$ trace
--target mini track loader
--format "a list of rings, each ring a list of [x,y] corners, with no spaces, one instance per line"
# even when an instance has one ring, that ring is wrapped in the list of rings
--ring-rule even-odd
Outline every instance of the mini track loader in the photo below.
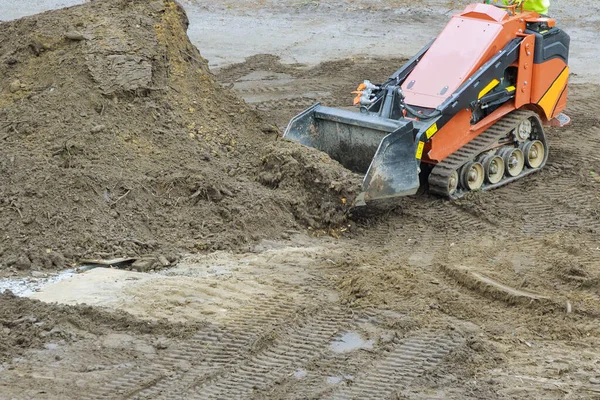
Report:
[[[429,191],[453,199],[460,198],[470,191],[493,189],[535,172],[546,164],[548,149],[543,126],[564,126],[570,119],[561,113],[566,104],[569,70],[568,66],[569,36],[555,25],[555,20],[523,9],[521,1],[516,0],[507,5],[471,4],[462,12],[454,16],[438,36],[382,84],[376,85],[366,81],[359,86],[355,103],[360,105],[360,112],[325,107],[317,103],[292,119],[284,133],[284,137],[325,152],[349,169],[365,174],[361,192],[354,205],[364,205],[371,201],[415,194],[428,181]]]

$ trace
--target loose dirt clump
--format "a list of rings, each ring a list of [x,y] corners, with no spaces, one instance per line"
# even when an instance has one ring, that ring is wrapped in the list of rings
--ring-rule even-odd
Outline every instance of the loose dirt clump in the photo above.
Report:
[[[296,219],[307,223],[312,227],[320,227],[324,223],[328,225],[341,225],[345,220],[346,216],[344,212],[348,204],[352,202],[358,188],[357,184],[359,176],[347,170],[338,171],[338,163],[323,153],[314,149],[305,149],[290,143],[279,143],[269,145],[266,149],[259,168],[258,181],[269,187],[287,193],[291,197],[303,192],[306,200],[296,199],[291,202],[291,208]],[[329,192],[330,196],[322,195]],[[314,210],[319,210],[315,215]],[[318,215],[319,220],[315,219]]]
[[[198,51],[186,36],[188,21],[183,9],[174,1],[98,1],[59,11],[54,11],[0,25],[0,171],[0,223],[4,228],[0,244],[0,267],[18,269],[59,268],[81,257],[108,257],[161,252],[173,259],[178,252],[218,249],[234,249],[261,238],[278,236],[282,231],[307,224],[323,227],[343,220],[346,209],[339,183],[358,182],[336,163],[317,158],[313,152],[303,156],[299,146],[287,143],[279,156],[277,146],[264,146],[277,138],[262,131],[262,120],[237,96],[219,85]],[[305,179],[294,185],[286,174]],[[282,158],[298,164],[277,164]]]

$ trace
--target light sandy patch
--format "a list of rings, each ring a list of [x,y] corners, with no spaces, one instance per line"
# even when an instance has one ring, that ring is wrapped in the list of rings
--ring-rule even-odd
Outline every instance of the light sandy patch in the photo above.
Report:
[[[321,265],[334,263],[326,257],[332,250],[321,247],[283,247],[276,243],[265,243],[259,253],[233,254],[219,251],[208,255],[193,255],[186,258],[176,267],[159,273],[147,274],[115,269],[97,268],[46,287],[30,297],[46,302],[54,302],[62,304],[85,304],[122,310],[143,318],[156,319],[165,318],[173,322],[202,321],[218,322],[228,318],[231,312],[249,303],[261,303],[284,296],[291,302],[301,302],[300,298],[312,294],[303,285],[311,279],[311,271]],[[336,295],[321,292],[320,295],[330,298]]]

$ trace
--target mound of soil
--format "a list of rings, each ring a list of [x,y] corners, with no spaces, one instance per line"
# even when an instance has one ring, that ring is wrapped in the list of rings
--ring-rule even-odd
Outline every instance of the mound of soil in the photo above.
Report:
[[[231,249],[262,238],[277,236],[288,229],[306,225],[321,227],[341,223],[360,180],[333,161],[291,143],[275,142],[276,138],[251,109],[233,93],[218,84],[198,50],[190,42],[186,34],[188,22],[184,11],[175,1],[109,0],[100,1],[0,24],[0,223],[4,228],[0,243],[0,270],[9,267],[21,269],[59,268],[80,257],[109,257],[161,252],[175,258],[180,251]]]

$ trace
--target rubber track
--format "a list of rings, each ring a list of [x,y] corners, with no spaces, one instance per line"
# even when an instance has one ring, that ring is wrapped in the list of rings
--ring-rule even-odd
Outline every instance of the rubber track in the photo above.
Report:
[[[436,165],[433,169],[429,177],[429,191],[433,193],[453,199],[458,199],[470,192],[458,189],[453,196],[448,191],[448,181],[452,173],[457,170],[468,161],[472,160],[482,152],[495,145],[499,139],[506,137],[512,129],[516,127],[519,122],[528,117],[538,115],[530,111],[517,110],[509,114],[458,150]],[[499,183],[492,185],[484,185],[481,190],[490,190],[507,184],[539,170],[544,166],[545,163],[538,168],[534,169],[529,169],[525,167],[522,173],[515,177],[505,178]],[[547,146],[547,142],[543,132],[541,130],[539,139]]]
[[[370,372],[362,376],[358,376],[355,382],[349,386],[345,386],[328,398],[332,400],[371,399],[388,399],[393,398],[398,390],[440,363],[450,352],[464,343],[464,339],[459,335],[451,336],[434,332],[427,332],[420,335],[411,337],[400,342],[394,350],[368,368]]]

